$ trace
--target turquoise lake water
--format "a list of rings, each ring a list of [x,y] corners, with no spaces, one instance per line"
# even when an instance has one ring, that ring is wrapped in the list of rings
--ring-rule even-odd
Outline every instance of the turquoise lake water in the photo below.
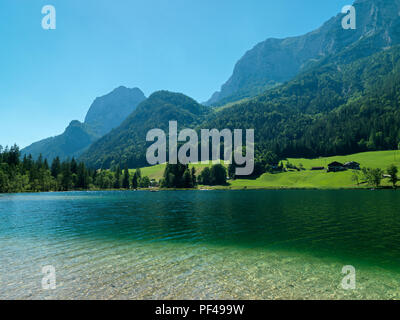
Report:
[[[395,191],[355,191],[278,190],[250,191],[165,191],[154,193],[144,191],[110,192],[82,192],[0,195],[0,299],[400,299],[400,194]],[[356,270],[356,290],[344,290],[340,284],[344,276],[341,272],[344,265],[353,265]],[[53,290],[42,290],[42,267],[49,265],[55,267],[57,288]]]

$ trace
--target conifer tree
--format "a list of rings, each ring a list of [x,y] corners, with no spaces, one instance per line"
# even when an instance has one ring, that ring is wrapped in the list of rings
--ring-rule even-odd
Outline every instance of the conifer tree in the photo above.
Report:
[[[115,178],[114,187],[116,189],[120,189],[121,187],[121,169],[119,164],[116,168],[115,174]]]
[[[53,160],[51,168],[51,173],[54,178],[58,178],[57,177],[61,172],[61,165],[59,157],[57,157]]]
[[[191,172],[192,185],[193,189],[197,184],[196,171],[196,169],[194,167],[192,167]]]
[[[139,184],[138,179],[137,170],[136,170],[133,176],[132,181],[132,187],[135,191],[137,189]]]
[[[129,170],[127,164],[125,165],[123,181],[122,186],[125,189],[129,189],[130,187],[130,179]]]

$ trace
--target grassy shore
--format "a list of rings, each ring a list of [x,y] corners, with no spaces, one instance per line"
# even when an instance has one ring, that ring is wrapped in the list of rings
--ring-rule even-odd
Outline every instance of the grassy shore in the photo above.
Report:
[[[328,164],[334,161],[344,162],[355,161],[361,164],[361,167],[378,168],[386,170],[389,165],[394,164],[400,168],[400,151],[379,151],[375,152],[368,152],[344,156],[323,157],[316,159],[304,159],[292,158],[286,159],[291,163],[297,166],[303,165],[306,171],[296,171],[273,174],[265,174],[257,179],[242,179],[233,181],[229,181],[229,186],[215,187],[210,187],[210,189],[342,189],[365,188],[371,187],[364,184],[357,186],[352,179],[352,171],[339,172],[335,173],[328,173],[325,171],[311,171],[312,167],[322,166],[326,168]],[[158,165],[153,167],[141,168],[142,175],[158,180],[162,178],[165,169],[165,165]],[[206,167],[211,165],[201,164],[195,164],[197,175]],[[382,179],[382,187],[388,187],[391,185],[387,179]]]

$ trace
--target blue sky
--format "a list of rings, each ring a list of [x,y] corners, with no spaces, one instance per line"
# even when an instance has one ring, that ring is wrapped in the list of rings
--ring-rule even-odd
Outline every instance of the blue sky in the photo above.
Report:
[[[235,64],[241,56],[259,42],[271,37],[283,37],[299,35],[315,29],[328,19],[338,13],[344,5],[351,4],[353,0],[278,0],[95,0],[0,0],[0,37],[1,41],[0,62],[0,144],[4,146],[16,143],[22,147],[38,140],[62,133],[71,120],[82,120],[94,98],[106,94],[121,85],[141,88],[147,96],[156,90],[165,89],[186,94],[201,102],[207,100],[231,75]],[[41,26],[41,8],[48,4],[54,5],[57,11],[57,30],[43,30]]]

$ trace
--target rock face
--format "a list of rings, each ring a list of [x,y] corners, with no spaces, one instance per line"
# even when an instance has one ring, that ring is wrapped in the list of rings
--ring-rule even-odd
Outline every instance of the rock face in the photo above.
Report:
[[[130,89],[123,87],[119,87],[110,93],[102,97],[96,98],[89,110],[83,123],[76,120],[72,121],[65,131],[60,135],[39,141],[21,150],[21,155],[30,154],[36,159],[40,154],[50,162],[57,156],[62,160],[74,157],[78,157],[95,141],[112,130],[120,125],[136,108],[146,98],[141,90],[137,88]]]
[[[215,93],[206,104],[211,105],[219,105],[238,100],[242,98],[254,96],[276,84],[288,81],[317,61],[353,48],[357,48],[358,52],[353,52],[352,56],[357,59],[364,56],[368,56],[385,48],[400,43],[400,0],[359,0],[354,3],[356,11],[356,30],[345,30],[342,26],[342,20],[345,14],[339,14],[325,23],[322,27],[305,35],[283,39],[270,39],[258,44],[244,55],[235,66],[233,74],[229,80],[222,86],[221,91]]]
[[[105,96],[95,99],[88,112],[85,119],[85,124],[91,126],[97,135],[102,136],[119,126],[136,108],[140,103],[146,99],[145,95],[140,89],[136,88],[131,89],[121,86]]]

